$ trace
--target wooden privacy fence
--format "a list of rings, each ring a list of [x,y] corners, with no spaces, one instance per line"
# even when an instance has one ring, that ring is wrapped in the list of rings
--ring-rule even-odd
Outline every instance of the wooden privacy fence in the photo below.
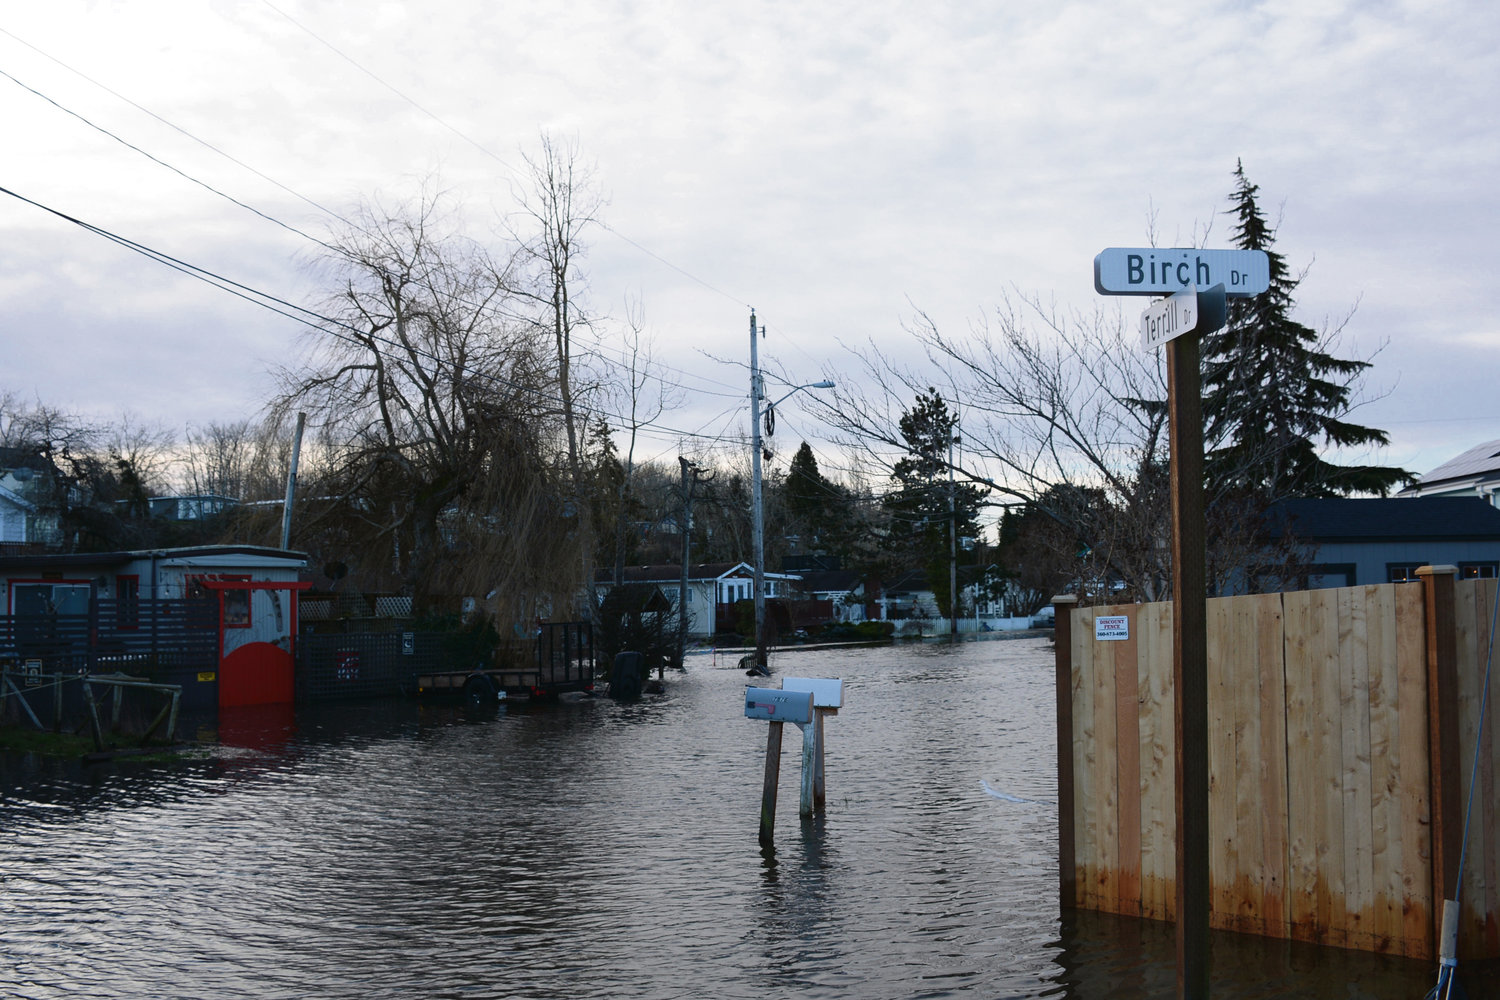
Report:
[[[1209,755],[1210,923],[1218,928],[1431,959],[1437,956],[1436,924],[1455,887],[1477,739],[1480,751],[1462,878],[1459,954],[1466,958],[1500,957],[1500,808],[1495,781],[1500,768],[1500,706],[1492,696],[1481,738],[1478,723],[1497,581],[1458,581],[1443,566],[1419,582],[1213,599],[1207,605],[1209,746],[1184,749]],[[1077,608],[1059,598],[1057,622],[1061,887],[1064,905],[1167,920],[1175,917],[1175,823],[1172,604]],[[1104,639],[1095,622],[1106,615],[1128,618],[1128,638]]]

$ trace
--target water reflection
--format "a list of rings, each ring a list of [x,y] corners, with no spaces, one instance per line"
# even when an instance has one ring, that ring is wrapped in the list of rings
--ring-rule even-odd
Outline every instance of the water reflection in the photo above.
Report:
[[[794,743],[783,755],[783,802],[771,848],[756,842],[766,729],[742,718],[744,674],[695,661],[660,694],[626,706],[597,698],[477,713],[458,707],[394,701],[232,721],[233,742],[211,759],[167,765],[0,760],[1,994],[18,996],[349,997],[682,997],[1171,996],[1175,977],[1170,926],[1057,911],[1050,649],[1035,640],[806,653],[796,673],[845,678],[846,706],[827,723],[827,813],[802,820],[794,807],[801,753]],[[1225,935],[1214,939],[1216,997],[1420,997],[1433,982],[1422,965]]]

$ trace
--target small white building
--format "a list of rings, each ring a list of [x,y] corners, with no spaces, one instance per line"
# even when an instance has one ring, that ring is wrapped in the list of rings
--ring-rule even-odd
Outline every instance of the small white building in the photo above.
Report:
[[[217,679],[220,706],[292,702],[299,593],[311,585],[299,579],[306,566],[305,554],[258,546],[228,545],[93,553],[0,555],[0,613],[15,618],[92,614],[98,600],[113,601],[111,620],[100,624],[117,629],[129,629],[140,602],[202,598],[217,609]]]

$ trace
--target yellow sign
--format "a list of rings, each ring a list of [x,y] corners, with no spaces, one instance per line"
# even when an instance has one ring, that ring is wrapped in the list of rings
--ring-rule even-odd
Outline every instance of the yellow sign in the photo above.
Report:
[[[216,680],[216,672],[199,672],[196,679],[200,682],[212,682]]]

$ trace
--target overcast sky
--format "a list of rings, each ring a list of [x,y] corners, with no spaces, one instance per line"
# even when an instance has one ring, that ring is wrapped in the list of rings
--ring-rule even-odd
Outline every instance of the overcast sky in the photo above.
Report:
[[[712,435],[743,432],[750,306],[768,329],[762,356],[801,382],[855,373],[841,345],[871,340],[899,354],[914,307],[960,333],[1010,293],[1041,294],[1067,309],[1095,309],[1092,258],[1105,247],[1146,245],[1153,217],[1159,244],[1228,246],[1232,221],[1222,214],[1241,158],[1293,269],[1308,267],[1297,318],[1319,329],[1358,306],[1339,351],[1375,361],[1356,420],[1389,431],[1391,448],[1360,457],[1424,472],[1477,443],[1500,437],[1500,321],[1485,303],[1500,275],[1493,224],[1500,218],[1500,6],[1486,0],[1082,3],[956,2],[756,3],[446,0],[428,4],[291,0],[55,0],[5,4],[0,43],[0,188],[298,304],[315,302],[310,243],[109,138],[70,112],[287,225],[321,235],[329,220],[313,203],[346,213],[362,198],[410,199],[430,176],[461,199],[471,234],[484,239],[511,208],[521,157],[543,130],[576,140],[607,202],[586,263],[592,311],[619,317],[636,298],[661,352],[692,394],[666,424]],[[14,198],[0,196],[0,387],[109,419],[124,409],[176,428],[255,415],[270,393],[269,367],[288,359],[306,328],[186,277]],[[818,433],[789,405],[779,437]],[[678,446],[665,431],[645,451],[672,461]],[[1146,299],[1106,300],[1134,320]]]

